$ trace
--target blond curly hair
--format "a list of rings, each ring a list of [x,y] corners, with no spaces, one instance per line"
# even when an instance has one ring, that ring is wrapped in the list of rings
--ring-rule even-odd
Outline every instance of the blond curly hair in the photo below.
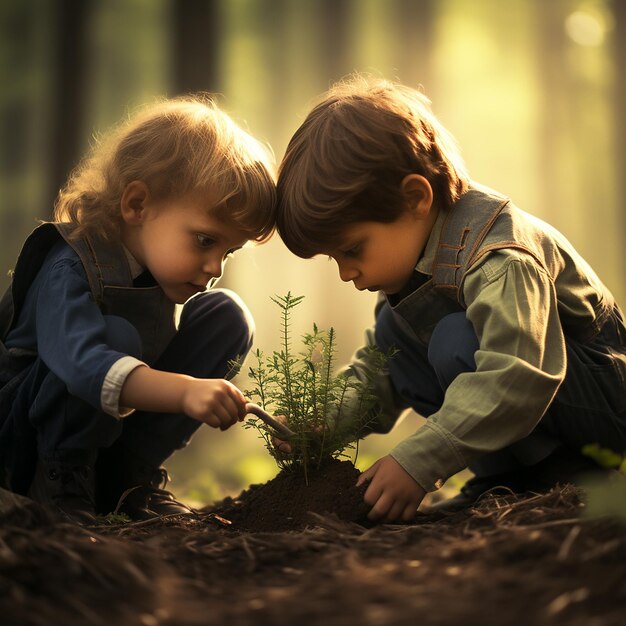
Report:
[[[75,223],[74,237],[95,233],[108,239],[119,237],[121,224],[120,201],[125,188],[131,181],[140,180],[147,185],[152,196],[158,200],[181,196],[199,190],[210,192],[218,217],[246,232],[251,240],[263,241],[270,237],[275,227],[276,192],[273,165],[270,151],[243,130],[204,93],[162,100],[141,109],[95,143],[90,152],[72,172],[65,186],[60,190],[54,211],[54,221]]]

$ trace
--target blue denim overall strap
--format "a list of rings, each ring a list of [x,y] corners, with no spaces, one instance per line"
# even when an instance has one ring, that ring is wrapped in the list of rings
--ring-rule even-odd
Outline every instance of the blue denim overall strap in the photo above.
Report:
[[[92,236],[74,239],[70,237],[74,227],[69,224],[53,224],[80,258],[87,275],[93,297],[104,314],[119,316],[128,320],[138,330],[142,344],[142,359],[151,366],[168,344],[176,332],[174,321],[175,304],[168,300],[160,286],[134,287],[133,280],[125,251],[119,242],[111,242]]]
[[[98,237],[70,238],[74,229],[73,225],[46,222],[36,228],[27,239],[17,260],[12,283],[0,303],[0,371],[4,366],[5,360],[9,360],[3,341],[18,316],[26,294],[50,249],[62,237],[73,249],[79,257],[86,273],[92,296],[104,314],[120,316],[128,320],[139,332],[142,342],[142,359],[149,364],[153,364],[175,334],[174,315],[175,305],[167,299],[162,289],[157,285],[146,287],[135,287],[125,252],[120,243],[107,241]],[[24,356],[20,354],[20,362],[24,361]]]
[[[27,292],[50,249],[58,239],[58,232],[51,225],[43,224],[35,229],[26,240],[18,257],[15,268],[12,272],[12,281],[0,302],[0,341],[4,341],[18,314]]]
[[[4,343],[5,339],[12,327],[22,305],[27,292],[52,245],[57,241],[59,236],[54,228],[40,226],[33,231],[22,248],[12,275],[12,282],[5,292],[0,303],[0,391],[0,406],[5,398],[11,398],[14,388],[18,386],[22,378],[22,374],[36,358],[36,352],[19,348],[7,349]]]

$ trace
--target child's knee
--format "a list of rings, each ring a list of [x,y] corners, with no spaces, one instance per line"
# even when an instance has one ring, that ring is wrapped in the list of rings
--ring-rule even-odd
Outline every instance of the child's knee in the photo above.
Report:
[[[136,358],[141,358],[142,354],[142,345],[139,333],[135,327],[127,320],[121,317],[109,315],[105,315],[104,318],[106,326],[106,342],[108,346],[114,350],[128,354]]]
[[[428,349],[428,360],[440,379],[444,379],[448,383],[461,372],[475,370],[474,354],[479,346],[478,340],[472,325],[463,312],[448,314],[437,324],[432,334]]]
[[[212,329],[213,334],[219,336],[224,333],[240,346],[238,353],[247,352],[251,347],[255,329],[254,321],[251,312],[241,298],[233,291],[226,289],[212,289],[195,297],[185,303],[180,320],[180,328],[198,324],[205,324]]]

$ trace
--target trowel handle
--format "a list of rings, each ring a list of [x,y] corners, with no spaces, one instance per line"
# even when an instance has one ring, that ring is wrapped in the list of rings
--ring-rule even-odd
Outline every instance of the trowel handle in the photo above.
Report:
[[[263,421],[274,430],[276,436],[284,440],[288,440],[294,437],[295,433],[284,424],[276,419],[255,403],[247,403],[245,406],[246,412],[254,415]]]

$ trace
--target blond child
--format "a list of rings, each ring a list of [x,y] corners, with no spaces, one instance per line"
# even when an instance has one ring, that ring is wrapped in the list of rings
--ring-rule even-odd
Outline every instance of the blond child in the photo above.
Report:
[[[17,262],[12,282],[0,306],[0,460],[6,486],[52,507],[71,520],[91,523],[96,513],[113,510],[122,494],[129,492],[120,510],[137,519],[191,511],[162,488],[168,476],[161,464],[175,451],[185,445],[202,422],[224,431],[244,418],[245,397],[226,377],[231,359],[244,356],[252,346],[253,322],[246,306],[233,291],[209,288],[222,274],[226,259],[251,240],[264,242],[274,230],[276,188],[267,151],[205,96],[192,96],[158,102],[122,123],[83,160],[60,193],[52,222],[43,223],[28,237]],[[178,327],[174,322],[175,304],[183,304]]]
[[[378,380],[379,400],[385,416],[372,429],[386,433],[408,406],[429,418],[424,425],[363,473],[358,484],[369,483],[365,495],[372,519],[410,520],[426,493],[438,489],[450,476],[469,466],[475,474],[457,496],[439,507],[449,511],[468,506],[486,491],[499,485],[515,490],[544,489],[557,482],[571,481],[597,466],[580,454],[583,445],[594,442],[622,453],[626,448],[626,333],[623,316],[611,293],[566,239],[552,227],[515,207],[509,199],[470,180],[453,140],[431,112],[428,100],[415,89],[385,81],[356,77],[334,87],[308,115],[291,140],[279,169],[277,228],[289,250],[306,259],[321,253],[336,261],[340,278],[359,289],[379,292],[375,326],[367,333],[367,343],[399,350]],[[367,372],[366,350],[358,350],[348,368],[358,377]]]

